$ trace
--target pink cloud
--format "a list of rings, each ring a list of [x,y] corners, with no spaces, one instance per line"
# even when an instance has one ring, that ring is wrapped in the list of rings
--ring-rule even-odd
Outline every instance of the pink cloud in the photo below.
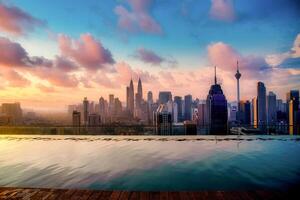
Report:
[[[116,80],[123,84],[128,84],[131,78],[135,81],[139,81],[138,80],[140,77],[142,79],[144,83],[154,82],[157,81],[157,77],[155,75],[151,74],[147,71],[139,69],[132,69],[132,67],[128,64],[124,62],[121,62],[116,64],[116,69],[117,75]]]
[[[28,31],[34,29],[34,27],[44,25],[44,22],[31,16],[31,15],[22,10],[18,8],[17,7],[4,5],[3,3],[0,3],[0,30],[17,35],[19,35],[23,34]]]
[[[233,73],[236,69],[237,63],[238,60],[239,64],[239,68],[245,72],[244,75],[248,77],[249,78],[254,77],[260,75],[262,71],[268,68],[268,66],[263,57],[252,55],[243,56],[229,45],[222,42],[218,42],[216,43],[210,44],[207,49],[208,51],[208,58],[211,64],[215,65],[219,68]]]
[[[51,67],[53,63],[49,60],[42,57],[29,57],[26,51],[20,44],[3,37],[0,37],[0,49],[6,49],[2,51],[0,51],[0,66],[7,67],[11,67],[38,66],[42,65],[44,66]]]
[[[118,26],[123,29],[130,32],[142,31],[143,32],[155,34],[161,34],[162,30],[160,26],[155,20],[149,13],[149,9],[152,2],[152,0],[128,0],[128,2],[132,10],[132,11],[127,10],[124,6],[119,5],[115,8],[115,12],[119,17],[118,22]]]
[[[146,63],[149,63],[153,65],[160,65],[165,59],[154,52],[150,50],[143,48],[139,48],[141,49],[137,49],[134,56],[135,57],[142,61]]]
[[[9,82],[9,86],[14,87],[25,87],[30,85],[31,83],[30,81],[21,75],[17,72],[13,70],[9,70],[4,73],[5,79]]]
[[[56,58],[54,62],[55,67],[60,70],[65,72],[69,72],[77,70],[79,67],[72,61],[64,57],[60,56],[56,56]]]
[[[52,68],[35,68],[30,71],[30,73],[38,77],[43,80],[45,80],[52,84],[53,85],[61,87],[68,87],[73,88],[78,86],[79,82],[75,75],[72,75],[64,72],[58,69]]]
[[[230,22],[234,21],[235,19],[236,18],[232,0],[211,0],[210,17],[213,19],[221,21]]]
[[[44,84],[37,84],[36,87],[41,91],[47,93],[52,93],[56,91],[54,88],[55,87],[48,86],[42,85]]]
[[[79,63],[83,67],[89,70],[96,70],[105,68],[105,65],[109,65],[114,63],[115,62],[110,51],[109,50],[104,48],[100,41],[96,40],[91,34],[82,34],[78,40],[74,40],[69,37],[65,35],[59,35],[58,39],[60,51],[61,51],[62,55],[72,59]]]
[[[10,40],[6,38],[2,37],[0,37],[0,49],[2,49],[0,52],[0,64],[6,66],[23,66],[27,64],[25,63],[28,63],[29,58],[26,51],[25,50],[20,44],[13,42]]]

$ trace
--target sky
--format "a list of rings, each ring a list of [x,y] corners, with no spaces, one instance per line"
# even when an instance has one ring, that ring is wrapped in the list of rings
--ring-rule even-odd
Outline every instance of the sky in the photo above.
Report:
[[[96,102],[102,96],[107,99],[109,94],[113,94],[124,103],[126,98],[126,87],[132,77],[136,90],[138,77],[142,79],[144,98],[148,91],[152,91],[156,99],[159,91],[172,91],[173,96],[191,94],[194,98],[205,99],[213,80],[214,66],[217,66],[217,77],[228,100],[233,102],[236,98],[236,81],[234,76],[238,59],[241,75],[241,100],[248,100],[256,96],[256,86],[258,81],[264,82],[268,91],[274,91],[279,98],[285,99],[285,93],[292,89],[300,89],[300,2],[296,0],[132,0],[54,0],[50,1],[30,0],[0,0],[0,102],[21,102],[22,107],[27,108],[53,110],[65,109],[67,104],[78,104],[85,97]]]

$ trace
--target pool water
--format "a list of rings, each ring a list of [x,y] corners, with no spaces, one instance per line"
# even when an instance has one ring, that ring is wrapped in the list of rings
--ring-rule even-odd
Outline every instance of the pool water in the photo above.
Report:
[[[161,191],[196,190],[226,190],[273,189],[285,189],[300,183],[300,137],[292,136],[202,136],[181,137],[177,136],[75,136],[5,136],[0,136],[0,186],[27,187],[76,188],[83,188],[109,190]]]

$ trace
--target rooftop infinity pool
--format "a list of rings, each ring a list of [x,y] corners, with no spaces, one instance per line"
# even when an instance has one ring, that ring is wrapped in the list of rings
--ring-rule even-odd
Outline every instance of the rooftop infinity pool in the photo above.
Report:
[[[0,186],[27,187],[73,188],[83,188],[107,190],[133,190],[137,191],[174,190],[222,190],[267,189],[285,189],[300,183],[300,137],[292,136],[160,136],[39,136],[1,135],[0,140]]]

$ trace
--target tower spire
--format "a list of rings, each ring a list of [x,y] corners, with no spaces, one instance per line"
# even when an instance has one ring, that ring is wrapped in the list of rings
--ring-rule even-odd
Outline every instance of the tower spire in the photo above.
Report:
[[[214,67],[215,73],[215,84],[217,84],[217,79],[216,70],[216,66]]]

